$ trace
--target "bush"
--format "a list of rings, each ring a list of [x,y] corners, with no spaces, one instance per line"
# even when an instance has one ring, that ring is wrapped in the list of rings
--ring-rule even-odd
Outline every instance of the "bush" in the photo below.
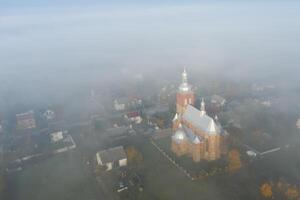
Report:
[[[133,146],[130,146],[125,149],[127,155],[128,161],[129,164],[133,164],[135,165],[139,164],[143,161],[143,157],[141,153],[134,148]]]

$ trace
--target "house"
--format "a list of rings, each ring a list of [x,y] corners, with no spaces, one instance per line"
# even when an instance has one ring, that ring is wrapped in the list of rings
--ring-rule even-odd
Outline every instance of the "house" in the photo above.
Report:
[[[51,120],[55,119],[55,112],[54,111],[47,109],[49,110],[46,110],[43,114],[43,115],[48,121]]]
[[[261,104],[266,107],[271,107],[272,105],[271,101],[267,101],[269,100],[266,101],[262,101]]]
[[[220,107],[223,107],[225,105],[226,101],[227,100],[219,95],[216,95],[216,94],[212,96],[211,99],[211,103]]]
[[[142,119],[139,112],[137,111],[133,111],[135,112],[130,112],[125,115],[125,118],[132,122],[137,123],[135,124],[140,124],[142,121]]]
[[[105,166],[107,167],[106,171],[112,170],[113,168],[124,167],[122,166],[127,166],[127,157],[125,152],[123,146],[118,146],[113,148],[112,148],[97,152],[96,155],[97,164],[101,166]]]
[[[117,111],[121,111],[125,110],[126,106],[126,102],[122,100],[114,100],[114,109]]]
[[[267,90],[271,90],[275,88],[275,86],[271,84],[262,85],[258,84],[253,84],[252,86],[252,90],[258,92],[263,92]]]
[[[126,126],[117,126],[119,127],[114,127],[106,129],[106,135],[112,138],[124,137],[128,135],[129,128]]]
[[[149,125],[151,124],[153,119],[155,116],[156,115],[164,115],[162,114],[167,113],[169,112],[169,108],[168,105],[160,104],[158,104],[152,107],[146,108],[143,113],[144,116],[145,114],[145,117]]]
[[[141,98],[135,97],[134,98],[122,97],[123,98],[115,99],[114,102],[114,109],[117,111],[123,111],[128,109],[135,108],[135,109],[141,107],[143,102]]]
[[[50,136],[51,142],[54,143],[59,141],[63,139],[64,138],[63,133],[62,131],[58,131],[58,132],[51,133]]]
[[[21,113],[16,115],[17,123],[17,128],[20,129],[29,129],[36,128],[36,123],[34,115],[34,111],[30,110],[32,111],[24,112],[26,113]]]

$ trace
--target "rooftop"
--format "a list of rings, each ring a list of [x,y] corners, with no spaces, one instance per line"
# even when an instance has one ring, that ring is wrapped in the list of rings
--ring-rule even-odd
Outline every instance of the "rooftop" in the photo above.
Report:
[[[30,110],[32,111],[30,111],[23,113],[16,114],[17,121],[18,120],[23,120],[30,119],[34,118],[34,111]]]
[[[113,148],[112,148],[97,152],[97,157],[98,155],[103,164],[111,162],[118,161],[122,159],[126,159],[127,157],[125,152],[123,146],[118,146]]]
[[[212,118],[205,114],[202,114],[201,111],[190,105],[188,105],[186,110],[183,115],[183,119],[191,123],[196,127],[206,132],[211,134],[215,134],[220,132],[219,127],[217,126]]]

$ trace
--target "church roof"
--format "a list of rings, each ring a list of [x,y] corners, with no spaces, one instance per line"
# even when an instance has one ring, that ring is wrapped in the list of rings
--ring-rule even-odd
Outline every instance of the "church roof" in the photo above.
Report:
[[[214,121],[215,120],[211,120],[208,126],[208,127],[207,131],[212,133],[216,133],[217,131],[217,127]]]
[[[173,119],[173,121],[177,120],[178,118],[178,114],[176,113]]]
[[[100,160],[101,158],[102,163],[104,164],[112,162],[121,160],[122,159],[126,159],[127,157],[125,152],[123,146],[119,146],[112,148],[97,152],[97,158],[98,156]]]
[[[176,142],[180,142],[186,139],[187,139],[186,133],[185,132],[181,126],[175,133],[172,137]]]
[[[181,125],[180,126],[172,137],[173,140],[178,143],[188,140],[190,142],[195,143],[193,144],[198,144],[202,142],[202,141],[201,137],[196,135],[193,131],[184,125],[179,124]]]
[[[193,141],[194,144],[199,144],[201,142],[198,136],[196,136]]]
[[[217,126],[212,118],[205,114],[203,115],[201,112],[201,111],[190,105],[188,105],[186,110],[184,113],[182,118],[190,123],[197,128],[201,129],[201,130],[206,132],[210,134],[219,134],[220,131],[218,126]]]
[[[201,137],[196,135],[192,130],[184,125],[181,125],[179,128],[172,137],[172,138],[175,142],[179,143],[186,140],[195,144],[198,144],[202,142],[202,138]]]

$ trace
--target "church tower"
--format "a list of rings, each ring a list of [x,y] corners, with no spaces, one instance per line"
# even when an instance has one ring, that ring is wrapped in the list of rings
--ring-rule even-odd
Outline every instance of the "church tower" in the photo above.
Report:
[[[178,90],[176,97],[176,111],[179,116],[181,116],[185,110],[188,105],[194,105],[195,101],[195,98],[194,93],[191,87],[188,83],[187,78],[187,73],[185,67],[184,70],[182,74],[182,82],[179,87]]]

